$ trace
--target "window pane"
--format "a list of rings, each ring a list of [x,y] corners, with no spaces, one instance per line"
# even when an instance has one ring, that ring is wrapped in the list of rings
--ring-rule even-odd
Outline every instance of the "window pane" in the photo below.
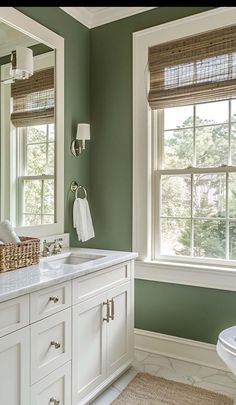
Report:
[[[236,218],[236,173],[229,173],[229,189],[228,193],[229,209],[229,217],[234,218]]]
[[[189,174],[185,176],[162,176],[161,181],[161,215],[169,217],[171,216],[180,217],[190,217],[191,211],[191,178]]]
[[[225,217],[226,213],[226,174],[199,174],[194,176],[193,193],[193,197],[194,217]]]
[[[49,142],[51,142],[55,140],[54,126],[55,128],[54,124],[50,124],[49,123],[48,128]]]
[[[43,224],[53,224],[54,222],[54,216],[52,215],[43,215]]]
[[[186,129],[182,130],[166,131],[164,133],[164,157],[163,168],[167,169],[170,168],[174,169],[175,168],[185,168],[192,165],[193,159],[193,129]]]
[[[225,259],[226,253],[225,255],[226,247],[225,249],[226,232],[226,228],[225,221],[207,220],[194,220],[194,256],[199,257],[220,258]]]
[[[234,260],[236,260],[236,224],[235,222],[231,222],[230,224],[229,222],[229,259]]]
[[[46,167],[47,163],[46,156],[46,144],[36,144],[34,145],[28,145],[27,148],[27,158],[26,175],[37,175],[46,174]]]
[[[198,167],[211,167],[220,166],[223,164],[228,164],[228,125],[217,125],[213,126],[203,127],[196,129],[196,162]]]
[[[231,125],[231,164],[235,166],[236,166],[236,122],[233,122]]]
[[[33,215],[23,214],[23,224],[26,226],[30,226],[41,225],[41,215]]]
[[[220,102],[215,102],[199,104],[196,105],[196,125],[203,125],[210,124],[223,123],[228,122],[228,108],[229,102],[227,101],[218,101]]]
[[[33,143],[46,142],[47,125],[38,125],[36,126],[27,127],[27,143]]]
[[[167,219],[161,218],[161,255],[181,255],[190,256],[190,249],[191,227],[191,221],[183,219]]]
[[[48,167],[47,174],[55,175],[54,174],[54,143],[49,143],[48,146]]]
[[[40,214],[41,212],[41,200],[42,184],[41,180],[25,180],[24,183],[24,194],[23,198],[24,200],[23,207],[24,205],[23,212],[24,212],[28,214]]]
[[[192,127],[193,125],[193,106],[186,106],[182,107],[166,108],[164,111],[164,128],[165,130],[178,128],[188,127]]]
[[[44,180],[44,195],[43,210],[44,214],[54,214],[54,181],[52,180]]]
[[[236,100],[232,100],[231,103],[231,120],[235,122],[236,120]]]

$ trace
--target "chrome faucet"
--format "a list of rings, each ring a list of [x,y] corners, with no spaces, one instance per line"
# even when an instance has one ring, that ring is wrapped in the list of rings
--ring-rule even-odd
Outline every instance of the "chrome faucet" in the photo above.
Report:
[[[60,253],[62,248],[62,243],[60,242],[64,239],[60,238],[57,238],[59,239],[55,239],[54,242],[53,248],[52,250],[52,254],[54,255]]]
[[[50,256],[51,252],[50,254],[50,249],[49,249],[51,245],[55,243],[55,241],[53,242],[48,242],[45,240],[43,241],[43,245],[42,256],[45,257]]]

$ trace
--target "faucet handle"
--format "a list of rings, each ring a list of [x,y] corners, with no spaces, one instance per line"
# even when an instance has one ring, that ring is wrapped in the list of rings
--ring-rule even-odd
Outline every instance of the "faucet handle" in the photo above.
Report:
[[[51,253],[55,254],[60,253],[62,247],[62,243],[60,242],[64,239],[60,238],[58,238],[54,240],[53,252]]]

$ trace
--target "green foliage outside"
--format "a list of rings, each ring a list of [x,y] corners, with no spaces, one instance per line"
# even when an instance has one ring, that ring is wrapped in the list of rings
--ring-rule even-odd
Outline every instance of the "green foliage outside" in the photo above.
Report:
[[[230,219],[236,219],[236,173],[230,173],[226,181],[226,174],[215,173],[213,174],[206,173],[193,175],[193,218],[205,218],[203,219],[194,219],[193,234],[194,248],[193,246],[194,257],[226,258],[226,184],[228,180],[228,203]],[[189,117],[179,126],[175,130],[165,132],[164,161],[164,168],[185,168],[191,166],[202,167],[217,167],[223,165],[228,165],[228,140],[229,128],[228,121],[218,124],[212,120],[203,119],[196,117],[196,130],[195,134],[196,144],[196,163],[193,162],[193,117]],[[191,175],[185,175],[173,176],[162,176],[162,217],[168,217],[162,219],[162,253],[167,254],[172,249],[172,254],[191,256],[191,235],[192,231],[191,218]],[[236,259],[236,222],[229,221],[229,259]],[[236,114],[234,114],[231,121],[231,165],[236,165]]]

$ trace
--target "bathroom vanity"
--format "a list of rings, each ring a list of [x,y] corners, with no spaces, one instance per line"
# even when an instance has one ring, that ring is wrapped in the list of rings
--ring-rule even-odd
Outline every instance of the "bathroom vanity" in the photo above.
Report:
[[[0,404],[9,405],[75,405],[88,403],[125,370],[129,367],[133,359],[133,279],[135,253],[75,248],[52,257],[41,259],[39,264],[9,272],[0,275]]]

